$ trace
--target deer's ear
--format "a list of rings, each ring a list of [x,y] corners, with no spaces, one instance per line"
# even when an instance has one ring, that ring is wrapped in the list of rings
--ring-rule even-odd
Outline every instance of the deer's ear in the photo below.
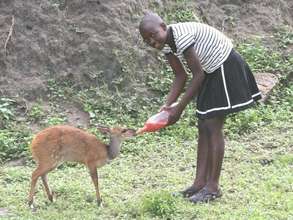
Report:
[[[97,125],[97,129],[102,133],[105,134],[109,134],[110,132],[110,128],[105,126],[99,125]]]

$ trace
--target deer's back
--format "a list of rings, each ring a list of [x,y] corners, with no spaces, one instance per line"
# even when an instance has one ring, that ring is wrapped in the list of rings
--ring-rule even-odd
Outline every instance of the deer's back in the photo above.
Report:
[[[100,160],[104,158],[107,154],[106,145],[101,142],[93,135],[87,132],[77,128],[70,126],[63,126],[59,125],[50,127],[39,132],[35,137],[32,142],[31,148],[32,154],[34,159],[38,161],[47,161],[51,160],[62,161],[76,161],[85,163],[89,160]]]

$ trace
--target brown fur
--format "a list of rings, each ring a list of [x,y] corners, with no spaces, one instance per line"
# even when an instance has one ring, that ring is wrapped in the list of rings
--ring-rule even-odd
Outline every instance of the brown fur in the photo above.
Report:
[[[65,161],[73,161],[85,164],[88,168],[96,190],[96,196],[98,204],[101,201],[98,184],[97,167],[103,166],[109,159],[109,148],[116,147],[119,154],[120,147],[120,143],[124,138],[134,136],[136,131],[130,129],[114,128],[112,129],[104,127],[97,128],[103,132],[111,135],[111,142],[116,143],[118,139],[118,144],[111,146],[105,144],[100,141],[93,135],[80,129],[74,127],[63,125],[59,126],[50,127],[39,132],[32,141],[31,148],[32,155],[38,166],[37,167],[32,174],[31,185],[29,196],[29,205],[33,207],[34,200],[35,188],[38,178],[41,177],[48,197],[50,201],[53,201],[53,197],[47,182],[47,173],[49,172]]]

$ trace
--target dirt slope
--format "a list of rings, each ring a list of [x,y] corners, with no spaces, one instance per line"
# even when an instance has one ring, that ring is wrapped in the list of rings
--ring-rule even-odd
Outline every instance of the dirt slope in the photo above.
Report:
[[[149,66],[153,68],[156,66],[156,59],[147,54],[138,43],[139,39],[137,26],[143,10],[150,6],[162,10],[172,4],[174,5],[174,1],[160,0],[151,1],[119,0],[108,1],[104,0],[32,0],[28,1],[18,0],[0,0],[0,95],[18,96],[32,100],[46,93],[47,78],[53,77],[59,80],[70,80],[82,87],[90,85],[97,85],[101,79],[107,82],[111,85],[111,81],[122,74],[126,75],[123,69],[126,61],[132,62],[132,71],[135,78],[140,78],[144,67]],[[201,0],[197,1],[185,1],[210,24],[238,37],[244,37],[248,35],[269,35],[275,27],[283,25],[293,26],[293,0],[208,0]],[[131,84],[130,79],[125,82]]]

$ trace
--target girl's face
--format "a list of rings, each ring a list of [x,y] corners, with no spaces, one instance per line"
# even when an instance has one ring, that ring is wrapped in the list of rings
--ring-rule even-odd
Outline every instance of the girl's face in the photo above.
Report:
[[[151,24],[143,26],[145,27],[140,28],[140,33],[146,43],[152,47],[158,49],[158,50],[162,50],[166,42],[167,36],[167,28],[165,24],[163,23],[159,25],[153,25]]]

